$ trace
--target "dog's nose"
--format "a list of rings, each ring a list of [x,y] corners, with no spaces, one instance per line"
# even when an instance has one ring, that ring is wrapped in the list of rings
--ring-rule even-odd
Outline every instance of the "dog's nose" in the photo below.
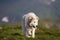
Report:
[[[35,26],[38,27],[38,25]]]

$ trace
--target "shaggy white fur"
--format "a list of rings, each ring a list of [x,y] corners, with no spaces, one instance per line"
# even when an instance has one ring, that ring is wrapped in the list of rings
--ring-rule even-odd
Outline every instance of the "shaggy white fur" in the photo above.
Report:
[[[38,19],[39,19],[37,15],[36,17],[36,14],[32,12],[28,12],[30,13],[23,15],[23,16],[22,20],[23,18],[22,23],[22,30],[24,34],[26,37],[30,37],[35,38],[35,31],[37,27],[38,23]],[[29,20],[30,20],[30,21],[29,22]]]

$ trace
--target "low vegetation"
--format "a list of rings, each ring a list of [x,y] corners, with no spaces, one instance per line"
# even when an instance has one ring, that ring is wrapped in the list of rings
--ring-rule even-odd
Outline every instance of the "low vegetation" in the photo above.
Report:
[[[28,38],[24,36],[22,32],[21,25],[20,23],[1,23],[0,26],[0,40],[56,40],[60,40],[60,28],[46,28],[42,26],[44,25],[40,24],[38,27],[39,30],[36,31],[36,37],[34,39],[32,38]]]

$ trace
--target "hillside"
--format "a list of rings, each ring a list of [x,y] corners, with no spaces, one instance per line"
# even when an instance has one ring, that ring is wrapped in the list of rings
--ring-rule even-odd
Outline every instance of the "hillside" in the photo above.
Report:
[[[48,20],[44,19],[46,20],[41,19],[38,27],[39,30],[36,30],[36,38],[32,39],[34,38],[28,38],[23,35],[21,27],[22,27],[20,22],[12,23],[0,23],[0,40],[60,40],[60,28],[56,27],[55,29],[55,26],[50,28],[48,28],[44,27],[43,23],[47,21],[47,22],[50,21],[50,23],[53,19],[52,20],[48,19],[50,20],[46,19]],[[55,19],[54,23],[57,24],[59,23],[60,25],[60,20],[58,21],[57,22],[55,18],[54,21]],[[50,26],[50,25],[49,24],[49,26]]]

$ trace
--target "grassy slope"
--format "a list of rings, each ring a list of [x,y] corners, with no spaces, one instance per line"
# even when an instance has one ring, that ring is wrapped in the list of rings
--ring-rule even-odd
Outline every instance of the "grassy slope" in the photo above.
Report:
[[[34,38],[27,38],[22,34],[21,25],[17,24],[19,25],[12,23],[13,24],[8,23],[10,24],[7,23],[5,24],[1,24],[0,27],[0,40],[60,40],[60,29],[51,29],[43,28],[40,24],[39,29],[40,31],[36,33],[36,38],[32,39]]]

